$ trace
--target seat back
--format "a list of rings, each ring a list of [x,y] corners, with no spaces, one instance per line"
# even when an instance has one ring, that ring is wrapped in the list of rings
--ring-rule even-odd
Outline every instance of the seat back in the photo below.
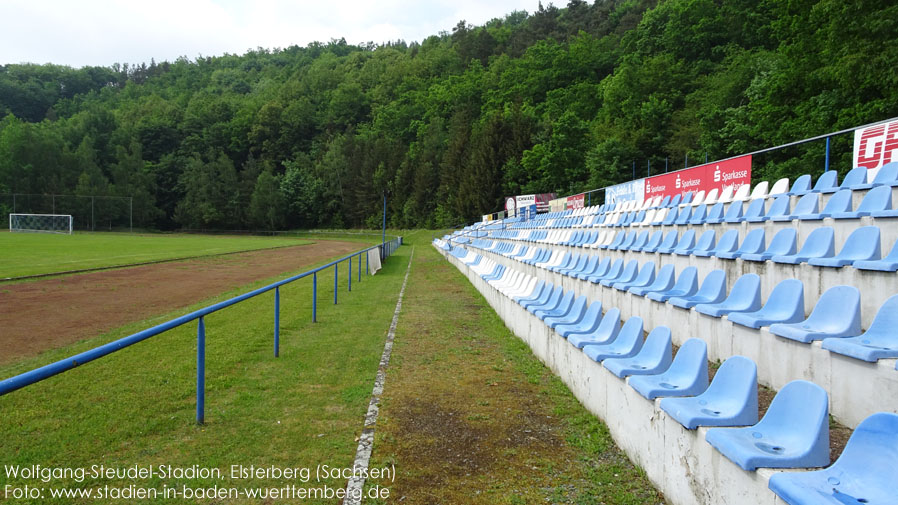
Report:
[[[827,471],[835,475],[847,475],[854,476],[860,483],[863,476],[871,472],[875,472],[880,476],[878,480],[884,483],[889,482],[893,483],[898,482],[898,414],[886,412],[880,412],[871,415],[862,421],[854,430],[838,459],[833,464]],[[888,499],[893,498],[894,494],[883,498]]]
[[[724,202],[718,200],[709,210],[706,217],[706,221],[712,221],[716,222],[722,219],[724,215]]]
[[[672,291],[682,292],[689,296],[693,295],[698,290],[697,269],[695,266],[689,266],[681,271],[674,286],[673,286]]]
[[[647,261],[642,267],[639,272],[639,274],[633,282],[638,286],[644,286],[648,285],[653,282],[655,275],[655,265],[654,261]]]
[[[838,255],[839,258],[858,260],[877,260],[881,259],[881,239],[879,226],[865,226],[856,229],[850,234]],[[880,187],[890,189],[889,187],[882,186]]]
[[[894,185],[894,183],[898,182],[898,162],[890,162],[882,166],[875,177],[873,183],[875,184]]]
[[[734,355],[724,361],[718,369],[714,377],[703,396],[725,399],[729,402],[743,405],[742,415],[734,419],[734,425],[751,425],[758,422],[758,392],[757,365],[750,359],[740,355]]]
[[[794,228],[784,228],[775,234],[765,252],[772,255],[791,255],[796,253],[797,249],[797,230]]]
[[[653,232],[644,246],[645,249],[653,249],[658,247],[661,243],[663,236],[663,232],[660,230],[656,230],[658,231]]]
[[[825,466],[830,462],[829,453],[829,418],[827,393],[819,386],[809,381],[797,380],[787,384],[776,394],[765,415],[755,427],[757,431],[770,434],[784,434],[782,438],[797,446],[788,448],[792,451],[799,450],[806,453],[796,466],[801,467],[812,467]]]
[[[636,278],[638,272],[639,264],[638,260],[634,259],[629,261],[619,276],[615,278],[620,282],[629,282]]]
[[[715,187],[708,191],[704,199],[703,203],[709,206],[713,205],[718,202],[719,193],[719,189]]]
[[[724,221],[729,222],[738,222],[742,215],[743,205],[741,200],[734,200],[730,205],[728,209],[724,218]]]
[[[787,192],[789,188],[789,178],[783,178],[776,181],[770,189],[767,196],[771,196],[783,194]]]
[[[767,198],[766,197],[768,193],[769,181],[761,181],[756,185],[751,193],[750,198],[752,200]]]
[[[714,230],[709,229],[702,234],[697,241],[695,246],[694,251],[699,251],[703,252],[712,250],[715,247],[716,233]]]
[[[705,190],[699,190],[688,203],[693,206],[697,206],[705,202],[706,192]]]
[[[678,207],[671,207],[668,212],[666,216],[662,222],[662,225],[673,225],[678,216]]]
[[[797,178],[794,182],[789,193],[792,194],[798,194],[806,192],[811,189],[811,178],[810,174],[804,174]]]
[[[838,171],[834,170],[830,170],[825,172],[818,179],[814,186],[813,190],[818,192],[836,187],[838,175]]]
[[[734,192],[736,188],[732,185],[727,185],[729,186],[724,187],[717,201],[721,203],[727,203],[733,200]]]
[[[616,340],[621,328],[621,323],[620,310],[614,306],[613,308],[609,309],[601,319],[599,326],[593,333],[595,339],[602,341],[610,342]]]
[[[662,266],[650,287],[650,291],[663,291],[671,289],[674,285],[675,281],[675,266],[669,263]]]
[[[783,194],[776,197],[768,210],[766,215],[767,217],[784,216],[790,214],[790,197]]]
[[[689,338],[679,348],[666,374],[674,375],[691,376],[697,375],[698,379],[697,384],[697,390],[704,391],[708,385],[708,369],[707,346],[704,340],[697,338]]]
[[[638,234],[636,238],[629,248],[629,249],[634,250],[643,247],[647,241],[650,233],[646,230]]]
[[[683,225],[687,224],[692,214],[692,207],[684,207],[679,209],[677,217],[674,224],[679,225]]]
[[[705,217],[707,213],[707,205],[703,203],[695,207],[692,213],[692,215],[689,221],[690,224],[700,224],[704,223]]]
[[[737,251],[741,254],[754,254],[764,252],[766,240],[764,228],[756,228],[748,232],[742,244]]]
[[[868,168],[861,166],[854,168],[847,173],[839,188],[848,188],[854,185],[858,185],[866,183],[867,174]]]
[[[797,255],[804,257],[832,257],[834,254],[834,231],[832,227],[824,226],[815,229],[809,234]]]
[[[677,207],[682,200],[683,195],[681,194],[676,194],[670,201],[668,205],[671,207]]]
[[[711,300],[722,300],[726,295],[726,274],[724,270],[720,269],[715,269],[708,273],[704,279],[696,295],[703,298]]]
[[[718,253],[723,252],[733,252],[738,248],[739,232],[737,229],[730,229],[723,234],[714,249],[714,251]]]
[[[743,216],[743,220],[749,220],[755,218],[759,218],[764,215],[765,211],[765,199],[761,198],[751,200],[751,201]]]
[[[816,329],[821,329],[839,336],[855,336],[861,334],[860,305],[860,293],[856,287],[844,286],[834,286],[823,293],[806,321],[807,325]]]
[[[795,217],[811,214],[817,214],[819,211],[819,193],[809,193],[802,196],[798,201],[791,215]]]
[[[678,233],[676,230],[670,230],[665,236],[662,242],[659,247],[661,249],[671,249],[675,247],[677,243]]]
[[[776,285],[769,295],[764,307],[765,311],[776,309],[776,313],[782,316],[783,319],[791,320],[796,318],[800,320],[804,318],[805,311],[804,296],[804,287],[802,282],[797,279],[785,279]]]
[[[744,308],[739,310],[754,311],[761,308],[761,296],[760,285],[761,279],[757,274],[749,273],[741,276],[734,282],[733,286],[728,295],[726,301]]]
[[[666,217],[669,210],[665,208],[661,208],[656,211],[654,219],[650,222],[653,224],[662,224]]]
[[[732,199],[734,201],[743,201],[747,199],[749,195],[751,188],[749,184],[744,184],[737,189],[736,189]]]
[[[686,230],[680,238],[674,251],[682,252],[692,250],[695,245],[695,230],[691,228]]]
[[[892,192],[890,186],[879,186],[873,188],[867,193],[857,209],[858,212],[864,212],[868,214],[871,212],[885,210],[891,210],[892,204],[891,194]]]

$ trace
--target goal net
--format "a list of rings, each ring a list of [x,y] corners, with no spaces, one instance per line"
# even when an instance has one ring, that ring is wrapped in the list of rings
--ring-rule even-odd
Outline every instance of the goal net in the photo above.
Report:
[[[9,228],[10,232],[36,232],[49,233],[72,234],[72,215],[40,214],[15,214],[11,213],[9,216]]]

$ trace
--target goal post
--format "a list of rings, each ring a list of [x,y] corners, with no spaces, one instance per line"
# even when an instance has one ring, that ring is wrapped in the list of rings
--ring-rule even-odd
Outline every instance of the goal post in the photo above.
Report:
[[[61,234],[72,234],[73,224],[73,220],[71,215],[48,214],[21,214],[11,213],[9,216],[9,232],[16,232],[54,233]]]

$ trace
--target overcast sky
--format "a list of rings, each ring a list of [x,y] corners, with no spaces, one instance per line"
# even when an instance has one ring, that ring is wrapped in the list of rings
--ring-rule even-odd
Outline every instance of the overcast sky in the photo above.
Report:
[[[108,66],[114,63],[149,63],[150,59],[172,61],[180,56],[192,58],[226,53],[241,54],[255,47],[273,48],[300,45],[343,37],[350,43],[379,42],[400,39],[418,41],[440,31],[450,32],[460,19],[477,25],[515,10],[525,10],[531,13],[539,6],[537,0],[159,0],[0,0],[0,64],[29,62],[62,64],[77,67],[88,65]]]

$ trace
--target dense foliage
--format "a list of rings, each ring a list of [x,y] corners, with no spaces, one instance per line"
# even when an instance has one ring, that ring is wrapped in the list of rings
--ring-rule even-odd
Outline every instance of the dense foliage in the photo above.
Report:
[[[534,13],[515,12],[477,28],[460,21],[452,30],[416,43],[352,46],[341,40],[330,43],[146,65],[80,68],[28,64],[0,66],[0,192],[133,195],[135,225],[162,228],[270,229],[325,226],[379,226],[382,192],[388,192],[388,224],[405,227],[455,224],[501,208],[502,195],[552,191],[569,194],[632,178],[634,161],[641,177],[651,161],[653,171],[683,166],[685,160],[717,159],[898,114],[898,5],[885,0],[596,0],[571,0],[565,8],[541,7]],[[818,143],[755,158],[756,179],[820,171],[825,151]],[[835,164],[847,169],[851,138],[843,135],[834,144]]]

